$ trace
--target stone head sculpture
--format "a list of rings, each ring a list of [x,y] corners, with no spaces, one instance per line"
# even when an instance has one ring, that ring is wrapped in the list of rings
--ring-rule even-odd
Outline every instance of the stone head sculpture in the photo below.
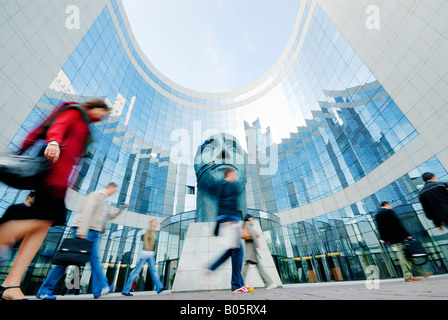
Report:
[[[246,200],[246,192],[245,188],[246,182],[246,154],[237,140],[234,136],[226,133],[219,133],[211,136],[202,143],[198,148],[195,158],[194,166],[197,179],[197,222],[204,222],[215,221],[218,210],[218,201],[216,193],[218,184],[224,177],[223,169],[230,166],[236,170],[237,178],[237,184],[240,194],[238,208],[243,212],[243,216],[247,213]]]

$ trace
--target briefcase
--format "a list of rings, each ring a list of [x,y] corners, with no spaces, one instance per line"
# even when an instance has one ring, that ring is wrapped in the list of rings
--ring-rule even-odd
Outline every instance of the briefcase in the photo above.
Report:
[[[427,256],[427,252],[421,244],[417,239],[407,239],[403,242],[404,246],[404,250],[407,258],[409,259],[418,258],[422,258]]]
[[[69,266],[67,265],[84,266],[89,260],[91,251],[93,243],[94,242],[86,239],[74,238],[66,238],[62,243],[59,249],[55,255],[53,260],[53,264],[58,265],[62,265]]]

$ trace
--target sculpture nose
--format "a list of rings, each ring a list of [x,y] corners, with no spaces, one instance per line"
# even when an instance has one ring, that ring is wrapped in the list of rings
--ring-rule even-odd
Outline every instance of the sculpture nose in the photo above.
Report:
[[[221,153],[218,155],[218,159],[224,159],[222,160],[229,159],[230,159],[231,156],[229,155],[231,154],[226,151],[228,150],[222,149]]]

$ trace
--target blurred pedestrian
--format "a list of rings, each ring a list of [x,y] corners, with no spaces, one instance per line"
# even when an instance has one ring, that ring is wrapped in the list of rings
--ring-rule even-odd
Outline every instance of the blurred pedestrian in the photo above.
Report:
[[[413,263],[406,256],[403,242],[407,239],[411,240],[412,238],[402,224],[394,212],[390,203],[386,201],[381,203],[381,207],[375,217],[380,237],[385,243],[396,247],[399,260],[403,273],[404,278],[406,282],[417,281],[421,281],[422,278],[414,277],[412,271]],[[423,266],[418,265],[414,265],[416,272],[426,277],[430,276],[432,273],[427,272]]]
[[[35,196],[35,192],[31,191],[28,195],[24,203],[10,205],[4,213],[0,220],[0,225],[12,220],[24,220],[29,219],[33,216],[32,213],[32,206],[34,202]],[[11,246],[12,248],[15,244],[16,246],[15,239],[11,239],[11,242],[7,245],[0,245],[0,267],[10,259]]]
[[[242,234],[247,229],[247,237],[245,240],[244,257],[244,261],[242,272],[243,279],[246,279],[247,270],[251,264],[256,266],[261,278],[265,285],[266,289],[271,289],[276,288],[275,284],[263,268],[259,260],[258,248],[260,247],[258,238],[260,238],[258,234],[254,229],[253,223],[254,219],[252,215],[247,214],[244,219],[243,230]]]
[[[237,177],[235,169],[231,168],[224,168],[224,179],[220,185],[218,191],[219,205],[216,229],[215,230],[215,235],[219,235],[219,229],[225,227],[230,229],[237,230],[237,228],[233,228],[234,224],[239,224],[242,218],[242,212],[238,208],[238,190],[236,185]],[[231,256],[232,267],[231,288],[233,293],[242,293],[254,291],[254,288],[245,286],[241,272],[243,260],[243,250],[241,242],[240,230],[234,237],[237,244],[233,247],[229,248],[223,254],[209,269],[209,270],[213,271],[221,265]]]
[[[148,267],[150,272],[153,283],[155,284],[157,293],[161,293],[164,289],[163,285],[160,280],[158,273],[156,272],[155,263],[155,250],[157,239],[157,234],[156,230],[157,224],[157,220],[153,218],[150,222],[150,225],[145,234],[143,238],[144,245],[141,253],[138,260],[137,265],[131,273],[122,291],[122,295],[129,296],[133,296],[130,292],[135,279],[138,275],[142,269],[145,263],[148,263]]]
[[[75,217],[72,228],[74,237],[93,241],[90,257],[90,264],[92,271],[91,285],[94,299],[109,293],[113,289],[108,285],[108,280],[103,271],[99,258],[99,243],[101,234],[105,231],[108,221],[118,216],[121,211],[111,212],[111,208],[106,199],[116,193],[118,186],[113,182],[108,184],[104,190],[89,193],[86,197],[79,211]],[[66,266],[59,265],[55,265],[47,276],[45,281],[41,286],[36,296],[40,299],[47,300],[53,300],[57,298],[52,294],[57,283],[65,274],[66,270]]]
[[[443,231],[444,227],[448,228],[448,183],[440,182],[436,176],[433,173],[427,172],[422,175],[422,179],[425,181],[425,185],[420,191],[419,195],[419,199],[426,214],[427,218],[433,221],[436,227]]]
[[[35,198],[35,191],[30,191],[26,199],[23,203],[10,205],[0,219],[0,225],[12,220],[25,220],[29,219],[33,217],[32,211]]]
[[[75,102],[66,102],[54,112],[40,125],[28,135],[21,147],[22,151],[26,150],[40,140],[45,140],[46,146],[42,151],[45,157],[52,162],[49,172],[44,180],[40,189],[36,190],[32,219],[20,220],[12,220],[0,225],[0,245],[9,245],[11,240],[15,242],[23,239],[10,272],[0,287],[0,298],[9,300],[24,299],[25,297],[20,289],[21,280],[26,270],[46,236],[50,227],[58,225],[66,225],[66,209],[64,200],[68,186],[69,178],[74,166],[78,163],[80,158],[84,153],[91,138],[89,127],[90,123],[99,121],[109,114],[109,108],[102,99],[92,99],[81,105]]]

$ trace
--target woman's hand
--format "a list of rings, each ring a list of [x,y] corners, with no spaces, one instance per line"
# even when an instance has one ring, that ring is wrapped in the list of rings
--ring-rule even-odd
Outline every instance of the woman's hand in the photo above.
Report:
[[[59,159],[60,153],[60,149],[58,145],[52,144],[50,145],[48,145],[45,150],[44,155],[46,158],[54,163]]]

